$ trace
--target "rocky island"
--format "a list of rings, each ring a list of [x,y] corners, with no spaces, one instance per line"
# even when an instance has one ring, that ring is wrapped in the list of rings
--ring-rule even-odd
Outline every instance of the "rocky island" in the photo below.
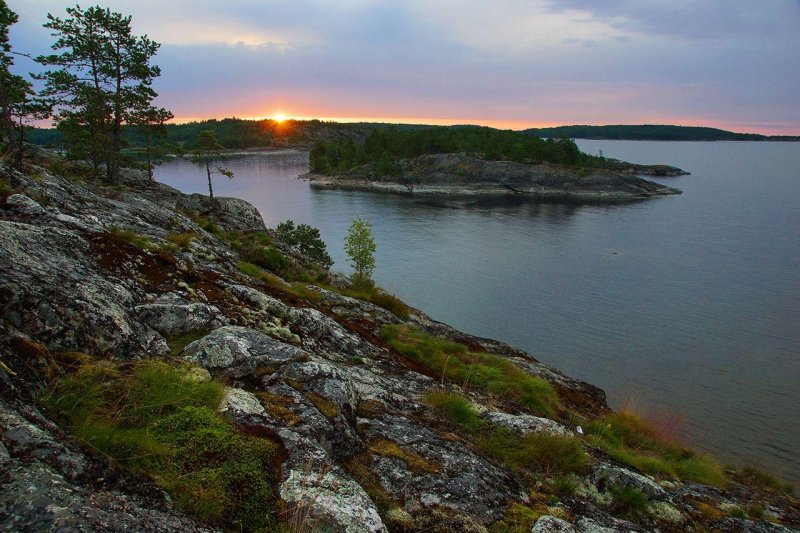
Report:
[[[770,476],[750,468],[728,467],[671,441],[632,412],[612,413],[601,389],[569,377],[511,346],[462,333],[378,291],[369,302],[352,291],[346,278],[317,266],[266,228],[257,210],[243,200],[219,199],[218,208],[208,213],[204,196],[183,194],[128,170],[112,185],[41,149],[18,170],[0,162],[0,450],[0,530],[163,531],[247,530],[380,532],[385,531],[547,532],[674,531],[789,531],[800,526],[800,507],[790,490]],[[536,180],[526,166],[453,155],[421,157],[410,162],[403,182],[364,186],[419,190],[431,187],[510,193],[647,196],[678,192],[637,178],[596,173],[574,177],[548,165],[538,166]]]
[[[614,160],[610,168],[574,168],[549,162],[526,163],[513,161],[492,161],[462,153],[424,155],[398,162],[398,171],[393,175],[376,173],[373,167],[366,165],[346,173],[327,175],[312,173],[303,175],[315,189],[335,189],[425,195],[434,194],[457,195],[525,195],[534,198],[593,202],[635,200],[659,196],[680,194],[681,190],[642,179],[634,174],[669,176],[687,174],[680,169],[663,165],[651,166],[635,165]]]

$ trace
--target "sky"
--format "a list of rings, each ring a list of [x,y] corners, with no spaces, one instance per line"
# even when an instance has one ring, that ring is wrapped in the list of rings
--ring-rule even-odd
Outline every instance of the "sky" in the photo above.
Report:
[[[800,135],[800,0],[418,0],[392,1],[346,0],[109,0],[100,4],[133,17],[133,30],[163,44],[154,61],[163,71],[154,86],[160,95],[156,103],[171,110],[179,121],[217,117],[284,117],[450,124],[479,124],[512,129],[569,124],[673,124],[717,127],[742,132]],[[35,55],[48,52],[53,39],[42,26],[48,12],[61,17],[72,3],[54,0],[7,0],[20,19],[10,34],[15,50]],[[16,70],[34,70],[37,66],[21,59]]]

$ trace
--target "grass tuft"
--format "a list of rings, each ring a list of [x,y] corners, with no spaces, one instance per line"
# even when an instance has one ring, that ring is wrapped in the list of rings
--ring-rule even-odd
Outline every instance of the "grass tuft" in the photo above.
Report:
[[[194,232],[185,232],[187,233],[174,234],[166,236],[166,240],[174,245],[181,250],[185,251],[189,249],[192,242],[197,236]]]
[[[478,415],[471,402],[460,394],[436,390],[426,393],[423,400],[430,405],[442,415],[462,428],[470,434],[474,433],[482,427],[485,423]]]
[[[621,411],[596,419],[588,424],[587,432],[591,441],[614,459],[655,477],[693,481],[719,487],[725,487],[728,481],[720,464],[712,458],[683,447],[660,435],[657,430],[632,411]]]
[[[477,445],[488,454],[498,459],[505,465],[514,470],[525,470],[538,473],[553,474],[560,474],[572,472],[578,472],[584,469],[589,461],[589,457],[583,450],[580,439],[569,436],[556,435],[543,432],[529,434],[521,436],[503,428],[496,428],[491,431],[481,433],[477,435],[476,440]]]
[[[504,401],[515,405],[533,414],[552,417],[558,404],[557,394],[548,382],[532,376],[506,359],[489,354],[468,351],[465,346],[451,341],[433,336],[406,326],[385,326],[382,331],[382,337],[392,348],[451,380],[464,386],[473,386],[494,395]]]
[[[648,498],[642,491],[634,487],[612,487],[611,492],[612,498],[611,509],[615,512],[625,516],[634,517],[646,515],[648,508]]]
[[[152,244],[147,237],[130,230],[126,230],[115,226],[110,228],[109,232],[121,239],[142,249],[148,249],[152,247]]]

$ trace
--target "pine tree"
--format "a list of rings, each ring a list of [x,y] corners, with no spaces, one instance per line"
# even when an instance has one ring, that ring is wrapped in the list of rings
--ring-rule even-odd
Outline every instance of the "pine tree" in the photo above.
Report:
[[[53,31],[56,41],[51,48],[58,53],[37,58],[41,64],[57,67],[39,76],[46,81],[45,94],[55,99],[58,106],[57,122],[67,121],[66,128],[79,129],[85,134],[71,136],[73,142],[80,140],[85,144],[76,148],[86,151],[96,170],[105,162],[107,179],[117,181],[119,174],[119,156],[122,145],[122,125],[130,120],[134,111],[147,108],[157,95],[151,86],[153,79],[160,75],[160,68],[149,64],[160,45],[144,36],[132,35],[131,18],[97,6],[83,10],[77,6],[66,10],[69,17],[64,19],[48,14],[48,22],[43,26]]]
[[[45,118],[49,115],[50,107],[46,101],[37,97],[30,82],[21,76],[9,72],[14,63],[12,48],[8,38],[9,28],[19,20],[17,14],[10,9],[4,0],[0,0],[0,121],[2,121],[2,134],[6,141],[8,150],[13,154],[13,161],[16,166],[21,165],[24,152],[25,129],[27,120],[36,120]]]
[[[193,161],[204,165],[206,170],[209,190],[209,210],[214,212],[215,206],[213,193],[212,178],[212,174],[219,174],[231,179],[234,177],[233,172],[224,167],[212,164],[216,161],[226,159],[222,153],[223,146],[218,140],[213,130],[203,130],[199,132],[195,141],[195,149],[193,153]]]

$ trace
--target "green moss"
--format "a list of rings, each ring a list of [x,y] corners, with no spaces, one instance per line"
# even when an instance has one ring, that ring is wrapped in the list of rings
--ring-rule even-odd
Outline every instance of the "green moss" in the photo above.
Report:
[[[599,418],[587,424],[587,432],[592,442],[616,460],[633,467],[643,472],[659,478],[678,479],[698,482],[723,488],[728,482],[721,465],[712,458],[676,444],[662,437],[654,427],[648,424],[639,416],[631,412],[624,411]]]
[[[727,514],[730,518],[745,519],[749,519],[747,512],[741,508],[737,506],[733,506],[728,509]]]
[[[527,533],[531,531],[536,522],[543,514],[547,514],[546,509],[534,509],[516,503],[512,503],[507,507],[504,519],[492,525],[490,529],[491,533]]]
[[[546,433],[532,433],[525,435],[520,435],[481,419],[470,401],[460,394],[441,391],[431,391],[424,396],[424,400],[436,409],[438,413],[474,437],[476,445],[485,453],[495,458],[511,469],[528,471],[534,473],[563,473],[580,471],[587,465],[589,458],[583,450],[581,441],[574,437],[554,435]]]
[[[580,481],[573,473],[568,475],[555,477],[551,482],[553,492],[559,496],[572,496],[576,493],[580,486]]]
[[[149,476],[168,491],[177,505],[205,523],[222,529],[253,530],[268,528],[274,526],[274,497],[271,483],[275,478],[273,463],[277,448],[270,440],[243,435],[216,413],[224,391],[223,385],[213,382],[199,382],[188,378],[189,367],[171,365],[162,361],[148,360],[124,367],[105,362],[84,364],[75,372],[56,382],[41,400],[43,407],[82,442],[136,473]]]
[[[340,412],[336,404],[327,398],[313,392],[307,392],[303,394],[314,404],[318,411],[328,418],[334,418],[340,414]]]
[[[285,255],[272,245],[272,241],[268,234],[261,232],[238,232],[225,234],[224,237],[239,254],[241,260],[271,272],[288,281],[303,281],[307,282],[317,279],[323,273],[321,267],[311,264],[304,264]]]
[[[382,331],[383,338],[392,348],[451,380],[466,387],[475,387],[492,394],[502,400],[513,404],[533,414],[552,417],[558,404],[558,398],[553,388],[548,382],[532,376],[506,359],[489,354],[468,351],[463,345],[427,334],[406,326],[385,326]]]

